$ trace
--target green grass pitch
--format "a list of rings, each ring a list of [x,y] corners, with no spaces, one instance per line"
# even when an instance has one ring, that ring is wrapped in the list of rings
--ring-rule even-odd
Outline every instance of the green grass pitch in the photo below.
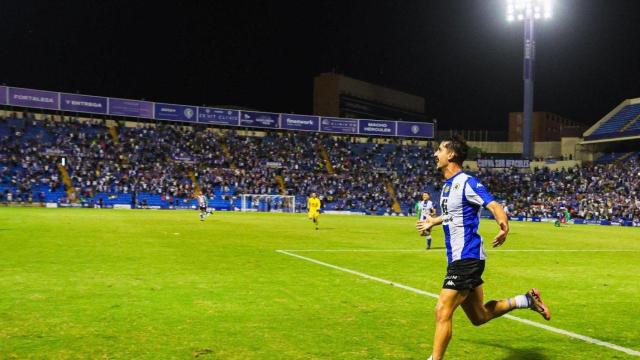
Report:
[[[424,240],[413,230],[415,219],[396,217],[321,216],[318,232],[304,214],[217,213],[200,223],[197,211],[154,211],[0,208],[0,359],[193,359],[426,359],[430,353],[434,327],[433,298],[276,252],[280,249],[309,250],[416,250],[412,251],[304,251],[296,254],[433,293],[439,292],[446,266],[441,229],[433,231],[435,249],[424,251]],[[506,298],[537,286],[552,311],[552,321],[546,323],[538,314],[523,309],[510,314],[640,352],[640,228],[577,226],[555,228],[551,223],[511,223],[511,234],[501,250],[548,250],[542,251],[489,251],[484,277],[486,298]],[[625,359],[636,356],[504,318],[474,328],[459,309],[454,319],[454,334],[447,353],[447,359]],[[481,232],[488,244],[498,228],[492,221],[482,221]],[[572,252],[580,249],[605,251]]]

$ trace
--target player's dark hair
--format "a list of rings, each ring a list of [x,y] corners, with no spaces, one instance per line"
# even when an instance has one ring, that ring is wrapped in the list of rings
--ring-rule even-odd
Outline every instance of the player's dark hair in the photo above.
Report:
[[[453,162],[461,166],[466,159],[469,150],[469,146],[467,144],[461,136],[456,134],[447,139],[444,140],[445,144],[445,148],[454,153],[456,155],[450,160]]]

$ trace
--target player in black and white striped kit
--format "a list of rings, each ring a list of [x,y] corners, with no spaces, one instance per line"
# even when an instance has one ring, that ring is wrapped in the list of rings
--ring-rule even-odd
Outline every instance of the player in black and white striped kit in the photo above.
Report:
[[[419,220],[422,221],[426,220],[431,217],[436,217],[436,211],[432,201],[430,199],[430,194],[426,190],[423,194],[422,201],[418,203]],[[430,231],[427,231],[423,234],[426,238],[426,250],[430,249],[431,245],[432,239]]]
[[[202,221],[212,213],[212,211],[209,211],[207,207],[208,205],[207,199],[205,195],[201,193],[197,196],[198,205],[200,213],[200,220]]]

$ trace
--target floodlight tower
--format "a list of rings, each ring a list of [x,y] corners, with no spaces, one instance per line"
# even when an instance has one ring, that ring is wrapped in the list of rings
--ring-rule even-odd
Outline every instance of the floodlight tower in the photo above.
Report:
[[[533,102],[534,84],[535,46],[534,25],[537,20],[550,19],[553,14],[553,0],[507,0],[507,21],[512,22],[517,20],[524,22],[524,64],[523,68],[524,90],[523,126],[522,130],[523,142],[523,158],[528,159],[533,159],[532,132]]]

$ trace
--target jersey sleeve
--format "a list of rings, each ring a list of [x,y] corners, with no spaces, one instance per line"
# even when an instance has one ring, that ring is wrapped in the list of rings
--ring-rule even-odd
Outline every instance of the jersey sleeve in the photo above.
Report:
[[[464,195],[467,201],[471,203],[485,207],[494,200],[493,196],[489,193],[485,186],[479,182],[476,178],[470,177],[465,184]]]

